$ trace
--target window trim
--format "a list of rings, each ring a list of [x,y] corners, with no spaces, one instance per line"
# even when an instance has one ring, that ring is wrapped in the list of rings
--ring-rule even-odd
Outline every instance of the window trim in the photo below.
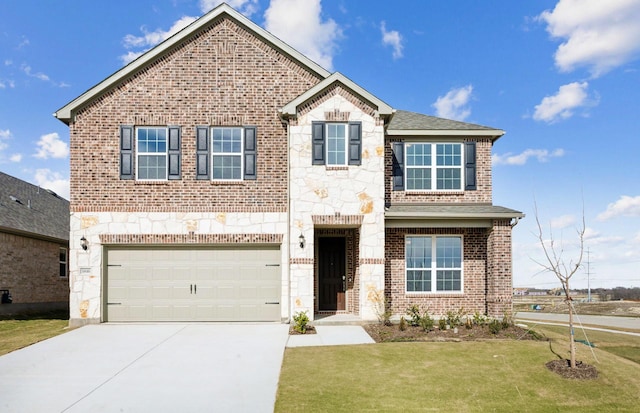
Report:
[[[440,192],[460,192],[466,190],[465,179],[465,171],[466,167],[465,162],[465,146],[464,142],[404,142],[403,162],[404,168],[404,190],[411,193],[420,192],[427,192],[431,193]],[[457,145],[460,149],[460,161],[459,165],[437,165],[438,145]],[[430,145],[431,164],[426,166],[424,165],[417,166],[409,165],[408,159],[409,155],[409,147],[412,145]],[[460,178],[460,188],[441,189],[437,188],[438,178],[438,171],[446,169],[454,169],[459,171]],[[428,170],[431,172],[429,189],[409,189],[408,185],[410,169],[419,169]]]
[[[244,168],[245,164],[245,128],[240,126],[210,126],[210,141],[211,149],[209,157],[211,176],[211,181],[216,182],[240,182],[245,180],[245,172]],[[240,152],[214,152],[214,129],[229,129],[233,130],[236,129],[240,130]],[[240,178],[236,179],[226,178],[214,178],[214,164],[213,160],[215,156],[236,156],[240,158]]]
[[[349,132],[349,127],[348,123],[342,122],[327,122],[325,128],[325,161],[326,159],[325,165],[328,167],[334,167],[349,166],[349,139],[350,141]],[[330,149],[329,141],[330,137],[329,134],[329,130],[331,126],[343,126],[344,130],[343,143],[342,148],[337,148],[342,150],[343,159],[343,163],[330,163],[329,159]]]
[[[447,294],[460,295],[464,294],[464,236],[461,234],[432,234],[428,235],[422,234],[405,234],[404,245],[404,274],[403,274],[405,294],[409,296],[420,295],[440,295]],[[431,267],[423,269],[431,272],[431,291],[408,291],[407,287],[408,279],[408,271],[413,270],[407,267],[407,240],[410,238],[430,238],[432,245]],[[441,268],[437,267],[437,238],[460,238],[460,267],[452,268]],[[460,290],[437,290],[437,270],[460,270]]]
[[[312,165],[324,166],[327,168],[347,168],[350,166],[357,166],[362,165],[362,152],[363,142],[362,121],[356,121],[343,122],[334,121],[312,121],[311,138]],[[328,161],[327,125],[338,124],[346,126],[345,135],[345,164],[329,164]]]
[[[166,126],[148,126],[137,126],[134,131],[135,147],[135,180],[143,182],[163,182],[168,181],[169,175],[169,128]],[[138,132],[143,129],[165,129],[165,152],[141,152],[139,149],[139,137]],[[165,158],[165,178],[154,178],[152,179],[139,177],[140,157],[143,156],[158,156],[162,153]]]
[[[64,278],[68,277],[68,249],[65,247],[60,247],[59,258],[59,263],[60,265],[59,270],[59,276],[60,278]],[[62,271],[60,271],[61,270],[63,265],[64,265],[64,275],[62,275]],[[64,251],[64,260],[60,259],[63,253]]]

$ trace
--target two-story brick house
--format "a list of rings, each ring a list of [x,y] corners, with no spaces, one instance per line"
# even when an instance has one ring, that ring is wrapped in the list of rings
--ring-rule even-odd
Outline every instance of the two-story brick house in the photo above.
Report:
[[[71,168],[70,299],[72,325],[108,321],[287,321],[298,311],[308,311],[311,317],[321,313],[349,313],[366,320],[374,319],[385,294],[395,313],[402,313],[410,303],[423,305],[436,315],[461,307],[499,317],[511,304],[511,225],[522,213],[491,205],[491,146],[505,132],[501,130],[396,110],[339,73],[331,74],[224,3],[92,88],[56,112],[55,116],[70,126]]]

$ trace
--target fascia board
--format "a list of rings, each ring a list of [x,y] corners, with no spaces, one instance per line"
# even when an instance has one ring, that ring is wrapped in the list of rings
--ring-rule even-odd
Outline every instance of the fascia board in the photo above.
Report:
[[[501,130],[429,130],[397,130],[387,129],[387,135],[392,136],[417,136],[415,137],[424,136],[486,136],[493,137],[497,139],[505,134],[505,131]]]

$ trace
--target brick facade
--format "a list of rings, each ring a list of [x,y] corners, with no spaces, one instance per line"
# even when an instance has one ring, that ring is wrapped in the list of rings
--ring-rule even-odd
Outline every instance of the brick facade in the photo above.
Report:
[[[60,277],[60,269],[59,260],[61,247],[67,248],[67,245],[8,233],[0,233],[0,289],[10,289],[14,304],[68,302],[69,298],[69,285],[68,276]]]
[[[213,21],[188,41],[181,43],[164,55],[107,90],[98,98],[79,110],[70,125],[71,211],[126,211],[225,210],[232,207],[235,212],[286,211],[287,167],[286,161],[287,127],[278,120],[277,110],[318,82],[318,78],[299,63],[273,48],[239,25],[224,17]],[[180,125],[182,134],[181,149],[182,179],[153,184],[119,179],[119,125],[150,126]],[[195,180],[195,129],[196,125],[227,126],[257,126],[257,145],[258,149],[257,180],[228,183]]]
[[[397,315],[403,315],[408,307],[415,304],[419,305],[422,310],[428,310],[432,316],[442,316],[449,310],[457,310],[462,307],[468,312],[486,314],[487,282],[487,229],[483,228],[387,228],[385,236],[386,243],[385,294],[393,313]],[[432,294],[406,293],[405,274],[405,235],[463,235],[463,293],[444,293]]]

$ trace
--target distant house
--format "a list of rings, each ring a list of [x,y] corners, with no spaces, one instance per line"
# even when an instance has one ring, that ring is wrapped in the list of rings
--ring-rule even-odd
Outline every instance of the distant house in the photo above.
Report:
[[[69,300],[68,264],[69,230],[69,202],[52,192],[0,172],[0,289],[4,298],[0,308],[0,314],[27,311],[67,308]],[[9,304],[9,295],[13,303]]]
[[[224,3],[59,109],[54,115],[70,127],[71,157],[71,325],[116,321],[289,321],[298,312],[308,311],[310,319],[329,314],[349,314],[364,320],[374,320],[386,301],[396,316],[415,303],[437,316],[458,308],[499,317],[512,308],[512,228],[524,214],[492,203],[491,146],[505,133],[500,129],[429,116],[393,108],[339,72],[330,73]]]

